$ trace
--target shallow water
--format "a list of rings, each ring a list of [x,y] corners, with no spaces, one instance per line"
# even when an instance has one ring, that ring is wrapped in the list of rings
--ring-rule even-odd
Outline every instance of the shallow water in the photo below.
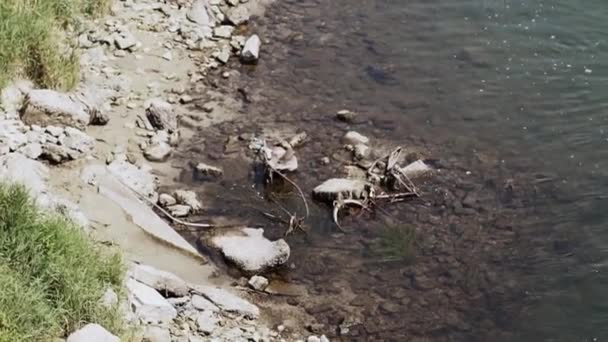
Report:
[[[309,237],[293,236],[288,240],[294,249],[296,269],[278,275],[310,286],[312,295],[359,304],[369,321],[358,334],[341,336],[346,339],[490,340],[529,341],[599,341],[608,339],[608,278],[604,275],[608,253],[606,177],[608,133],[606,92],[608,47],[604,34],[608,31],[608,6],[601,1],[481,0],[388,0],[346,1],[283,0],[270,8],[268,15],[253,22],[266,40],[261,63],[255,68],[241,68],[243,87],[252,93],[253,103],[245,105],[240,120],[208,132],[207,141],[221,140],[225,133],[240,133],[270,127],[307,129],[314,139],[298,153],[305,160],[296,179],[307,191],[336,170],[319,167],[317,160],[336,151],[341,134],[350,128],[385,142],[420,147],[447,166],[446,178],[425,185],[423,190],[452,192],[456,197],[473,192],[491,198],[490,204],[472,216],[445,211],[445,204],[431,195],[423,202],[389,207],[388,212],[402,221],[414,217],[418,228],[433,229],[437,226],[464,227],[463,244],[452,241],[458,234],[450,230],[428,233],[435,239],[448,241],[438,248],[422,247],[415,264],[379,265],[365,251],[375,236],[375,216],[350,220],[349,225],[363,227],[355,234],[337,235],[324,206],[314,206]],[[217,192],[228,189],[214,213],[261,219],[254,211],[228,209],[252,201],[240,191],[247,186],[247,165],[237,163]],[[444,281],[433,285],[435,292],[405,282],[420,277],[442,278],[444,273],[432,271],[444,262],[475,284]],[[333,114],[344,107],[356,111],[364,119],[350,127],[334,121]],[[506,178],[520,182],[516,206],[501,202]],[[482,281],[467,273],[478,260]],[[485,231],[467,238],[468,227],[478,224]],[[402,287],[406,296],[422,297],[408,301],[392,294]],[[385,300],[401,302],[395,310],[381,306]],[[325,319],[326,326],[337,327],[344,318],[333,321]],[[349,317],[349,307],[331,314]],[[373,303],[358,303],[361,296],[371,298]],[[318,306],[306,309],[321,317]],[[297,206],[297,198],[288,203]],[[455,265],[448,258],[460,260]]]

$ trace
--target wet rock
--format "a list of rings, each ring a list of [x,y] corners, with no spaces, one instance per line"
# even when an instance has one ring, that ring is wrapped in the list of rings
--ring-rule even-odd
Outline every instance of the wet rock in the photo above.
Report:
[[[172,206],[173,205],[177,204],[177,200],[172,196],[164,193],[159,196],[159,204],[164,207]]]
[[[101,304],[105,306],[106,307],[111,307],[115,306],[118,302],[118,295],[110,288],[108,288],[104,293],[104,294],[100,300]]]
[[[172,340],[170,331],[166,328],[161,327],[157,326],[146,326],[144,331],[143,338],[143,342],[171,342]]]
[[[368,196],[370,185],[365,181],[356,179],[334,178],[326,181],[313,189],[313,196],[318,200],[332,203],[334,201],[340,199],[360,199]]]
[[[347,110],[341,110],[337,112],[336,117],[339,120],[344,122],[351,123],[355,121],[357,114],[351,111]]]
[[[428,165],[421,160],[418,160],[402,168],[401,169],[402,172],[406,174],[409,178],[414,178],[419,177],[431,172],[433,170]]]
[[[171,104],[161,99],[152,99],[147,103],[146,110],[146,115],[149,121],[154,128],[160,130],[166,130],[170,133],[176,132],[178,124],[176,115]]]
[[[192,298],[191,302],[194,308],[200,311],[207,311],[218,312],[219,308],[214,304],[205,298],[199,295],[194,294]]]
[[[69,335],[66,342],[93,342],[91,341],[100,342],[120,342],[120,339],[116,336],[107,331],[106,329],[101,326],[97,324],[89,324]]]
[[[186,16],[188,20],[194,23],[198,24],[202,26],[213,26],[212,22],[206,7],[206,2],[202,0],[195,0],[192,5]]]
[[[165,324],[170,322],[177,316],[177,312],[174,307],[162,297],[157,291],[150,287],[133,279],[129,279],[127,282],[127,288],[134,307],[136,315],[144,322],[154,324],[158,323]]]
[[[172,216],[177,217],[185,217],[189,215],[191,211],[191,207],[187,205],[175,205],[167,207]]]
[[[259,54],[261,43],[259,36],[254,34],[246,40],[245,44],[241,53],[241,61],[244,63],[256,63],[259,58]]]
[[[234,263],[237,267],[246,272],[257,273],[261,273],[268,269],[284,264],[288,259],[290,255],[290,246],[282,239],[273,242],[267,239],[263,235],[263,229],[245,228],[236,231],[226,232],[221,235],[212,238],[212,243],[216,248],[220,249],[225,258]]]
[[[253,318],[257,318],[260,312],[258,307],[243,299],[225,290],[219,288],[208,286],[197,285],[193,287],[193,291],[194,291],[208,299],[213,303],[218,306],[221,310],[247,316]]]
[[[203,163],[198,163],[195,168],[195,178],[201,179],[208,178],[218,178],[222,176],[224,171],[220,168]]]
[[[235,28],[233,26],[227,25],[221,25],[223,26],[219,26],[214,29],[213,34],[215,37],[220,38],[229,39],[232,35],[233,32]]]
[[[198,316],[196,320],[198,330],[206,334],[211,334],[218,327],[219,319],[214,312],[210,311],[202,311]]]
[[[202,209],[202,204],[198,199],[196,193],[192,191],[180,190],[174,192],[174,196],[179,204],[186,205],[190,207],[192,211],[196,212]]]
[[[259,291],[264,291],[267,286],[268,286],[269,282],[267,278],[260,276],[256,275],[252,277],[248,280],[248,285],[252,288]]]
[[[170,156],[172,152],[171,146],[167,143],[158,143],[146,148],[144,152],[144,157],[148,160],[154,162],[163,162],[167,160]]]
[[[342,140],[343,140],[343,143],[352,145],[363,144],[368,144],[370,139],[358,133],[353,131],[348,131],[345,135]]]
[[[275,146],[270,149],[266,148],[265,152],[267,160],[269,166],[275,170],[282,171],[288,171],[292,172],[298,169],[298,161],[296,157],[292,147],[288,144],[284,144],[281,146]]]
[[[132,264],[129,274],[132,278],[157,290],[162,294],[169,294],[180,297],[188,295],[189,291],[189,288],[186,282],[177,276],[171,273],[157,269],[151,266],[139,264]]]
[[[21,119],[28,125],[34,125],[44,126],[53,125],[75,127],[83,129],[90,123],[90,116],[86,107],[78,101],[72,99],[69,95],[50,90],[32,90],[27,94],[24,106],[21,112]]]
[[[238,26],[245,23],[249,20],[250,16],[248,9],[244,6],[240,6],[232,8],[226,12],[226,17],[230,23],[236,26]]]

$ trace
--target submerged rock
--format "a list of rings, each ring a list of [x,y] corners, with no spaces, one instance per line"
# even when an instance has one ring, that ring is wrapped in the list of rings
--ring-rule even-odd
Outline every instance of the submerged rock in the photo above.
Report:
[[[243,49],[241,53],[241,61],[244,63],[256,63],[259,58],[259,54],[261,43],[260,39],[258,35],[254,34],[246,40]]]
[[[21,114],[21,118],[26,124],[43,126],[54,125],[74,127],[83,129],[90,123],[90,116],[87,108],[80,102],[72,99],[69,95],[50,90],[43,89],[41,90],[33,90],[28,93]]]
[[[328,180],[313,189],[313,196],[318,200],[328,202],[332,202],[341,199],[358,199],[368,197],[370,186],[366,181],[358,179],[333,178]]]
[[[112,334],[100,325],[98,324],[88,324],[68,336],[66,342],[120,342],[120,338]]]
[[[290,255],[290,246],[282,239],[273,242],[263,236],[263,229],[247,228],[242,228],[238,231],[226,232],[221,235],[212,238],[212,244],[220,250],[226,259],[234,263],[237,267],[246,272],[257,273],[261,273],[268,269],[284,264],[288,259]]]
[[[347,144],[353,145],[362,144],[368,144],[369,142],[369,138],[362,135],[354,131],[348,131],[343,138],[343,142]]]

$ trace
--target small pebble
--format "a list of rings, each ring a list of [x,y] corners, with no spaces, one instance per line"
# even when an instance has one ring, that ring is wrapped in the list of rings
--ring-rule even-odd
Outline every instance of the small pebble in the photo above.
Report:
[[[226,73],[225,71],[222,75],[223,78],[228,78],[230,77],[230,73],[226,71]]]

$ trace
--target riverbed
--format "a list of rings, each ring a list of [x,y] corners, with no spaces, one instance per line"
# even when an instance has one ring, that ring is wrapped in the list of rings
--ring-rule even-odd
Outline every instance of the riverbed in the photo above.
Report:
[[[302,308],[318,322],[308,328],[345,340],[488,341],[590,340],[607,338],[604,269],[608,236],[603,229],[608,218],[603,208],[606,200],[606,98],[602,88],[606,80],[605,19],[608,9],[602,2],[461,0],[448,2],[379,0],[373,1],[282,1],[272,4],[263,18],[254,19],[249,30],[260,34],[264,43],[260,62],[254,67],[231,64],[238,74],[227,81],[209,79],[208,85],[239,100],[232,120],[203,129],[188,141],[173,163],[202,160],[224,167],[225,175],[220,183],[199,183],[184,175],[181,181],[195,187],[208,202],[203,219],[213,217],[264,228],[269,237],[278,238],[284,235],[286,223],[271,219],[263,213],[281,214],[276,202],[295,212],[304,210],[298,195],[289,187],[269,192],[254,171],[246,142],[254,135],[287,137],[300,131],[308,132],[309,141],[297,150],[301,167],[292,177],[307,194],[319,183],[342,172],[346,154],[339,139],[350,129],[372,138],[372,147],[382,151],[403,145],[412,155],[427,160],[436,170],[431,177],[417,180],[422,197],[405,203],[384,204],[371,213],[354,212],[343,219],[346,234],[335,227],[329,206],[313,202],[305,233],[295,232],[286,238],[292,247],[291,263],[269,277],[306,287],[306,294],[275,299]],[[416,230],[414,257],[387,261],[373,249],[387,225]],[[335,113],[346,108],[359,114],[352,124],[336,120]],[[187,233],[195,241],[207,232]]]

